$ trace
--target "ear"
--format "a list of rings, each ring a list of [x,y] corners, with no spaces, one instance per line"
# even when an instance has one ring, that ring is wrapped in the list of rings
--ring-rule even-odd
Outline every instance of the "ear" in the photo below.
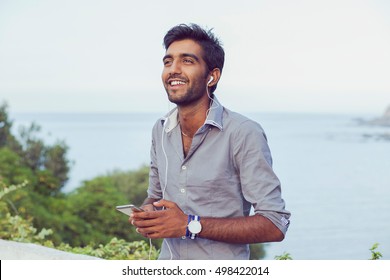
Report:
[[[221,72],[219,68],[215,68],[210,72],[207,85],[209,87],[211,87],[217,84],[220,78],[221,74]]]

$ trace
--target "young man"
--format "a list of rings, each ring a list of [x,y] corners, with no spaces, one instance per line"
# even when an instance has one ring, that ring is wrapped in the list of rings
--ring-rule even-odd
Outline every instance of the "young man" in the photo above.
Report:
[[[204,30],[197,25],[179,25],[172,28],[164,38],[166,53],[163,60],[162,80],[169,100],[178,106],[157,122],[153,129],[151,153],[150,183],[148,191],[148,196],[143,205],[145,212],[134,212],[129,219],[139,233],[148,238],[165,238],[159,259],[249,259],[249,243],[273,242],[283,240],[289,224],[290,213],[285,210],[285,204],[281,196],[280,182],[272,169],[272,161],[265,134],[259,124],[241,115],[224,108],[213,94],[221,77],[224,61],[224,52],[219,42],[211,32]],[[253,215],[249,215],[253,207]]]

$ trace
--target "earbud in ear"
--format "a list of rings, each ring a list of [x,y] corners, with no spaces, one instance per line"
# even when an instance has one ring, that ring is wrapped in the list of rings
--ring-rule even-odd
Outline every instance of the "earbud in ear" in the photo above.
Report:
[[[213,80],[214,79],[213,76],[211,76],[208,82],[209,85]]]

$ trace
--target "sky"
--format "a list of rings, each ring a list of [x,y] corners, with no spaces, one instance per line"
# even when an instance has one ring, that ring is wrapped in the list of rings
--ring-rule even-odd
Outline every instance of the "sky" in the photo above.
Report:
[[[161,81],[162,59],[165,51],[162,45],[163,36],[172,27],[181,23],[196,23],[206,28],[211,28],[223,44],[225,51],[225,66],[216,94],[223,105],[235,111],[248,112],[299,112],[381,114],[390,103],[390,0],[350,0],[302,1],[280,0],[214,1],[185,1],[167,0],[163,1],[99,0],[0,0],[0,102],[6,101],[13,112],[164,112],[174,107],[167,100]]]

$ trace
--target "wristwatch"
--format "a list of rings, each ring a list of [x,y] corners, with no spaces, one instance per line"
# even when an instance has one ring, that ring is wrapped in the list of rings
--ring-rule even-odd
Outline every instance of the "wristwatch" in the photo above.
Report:
[[[187,229],[187,237],[189,237],[191,239],[195,239],[200,232],[201,232],[202,228],[200,221],[200,217],[196,215],[189,215]]]

